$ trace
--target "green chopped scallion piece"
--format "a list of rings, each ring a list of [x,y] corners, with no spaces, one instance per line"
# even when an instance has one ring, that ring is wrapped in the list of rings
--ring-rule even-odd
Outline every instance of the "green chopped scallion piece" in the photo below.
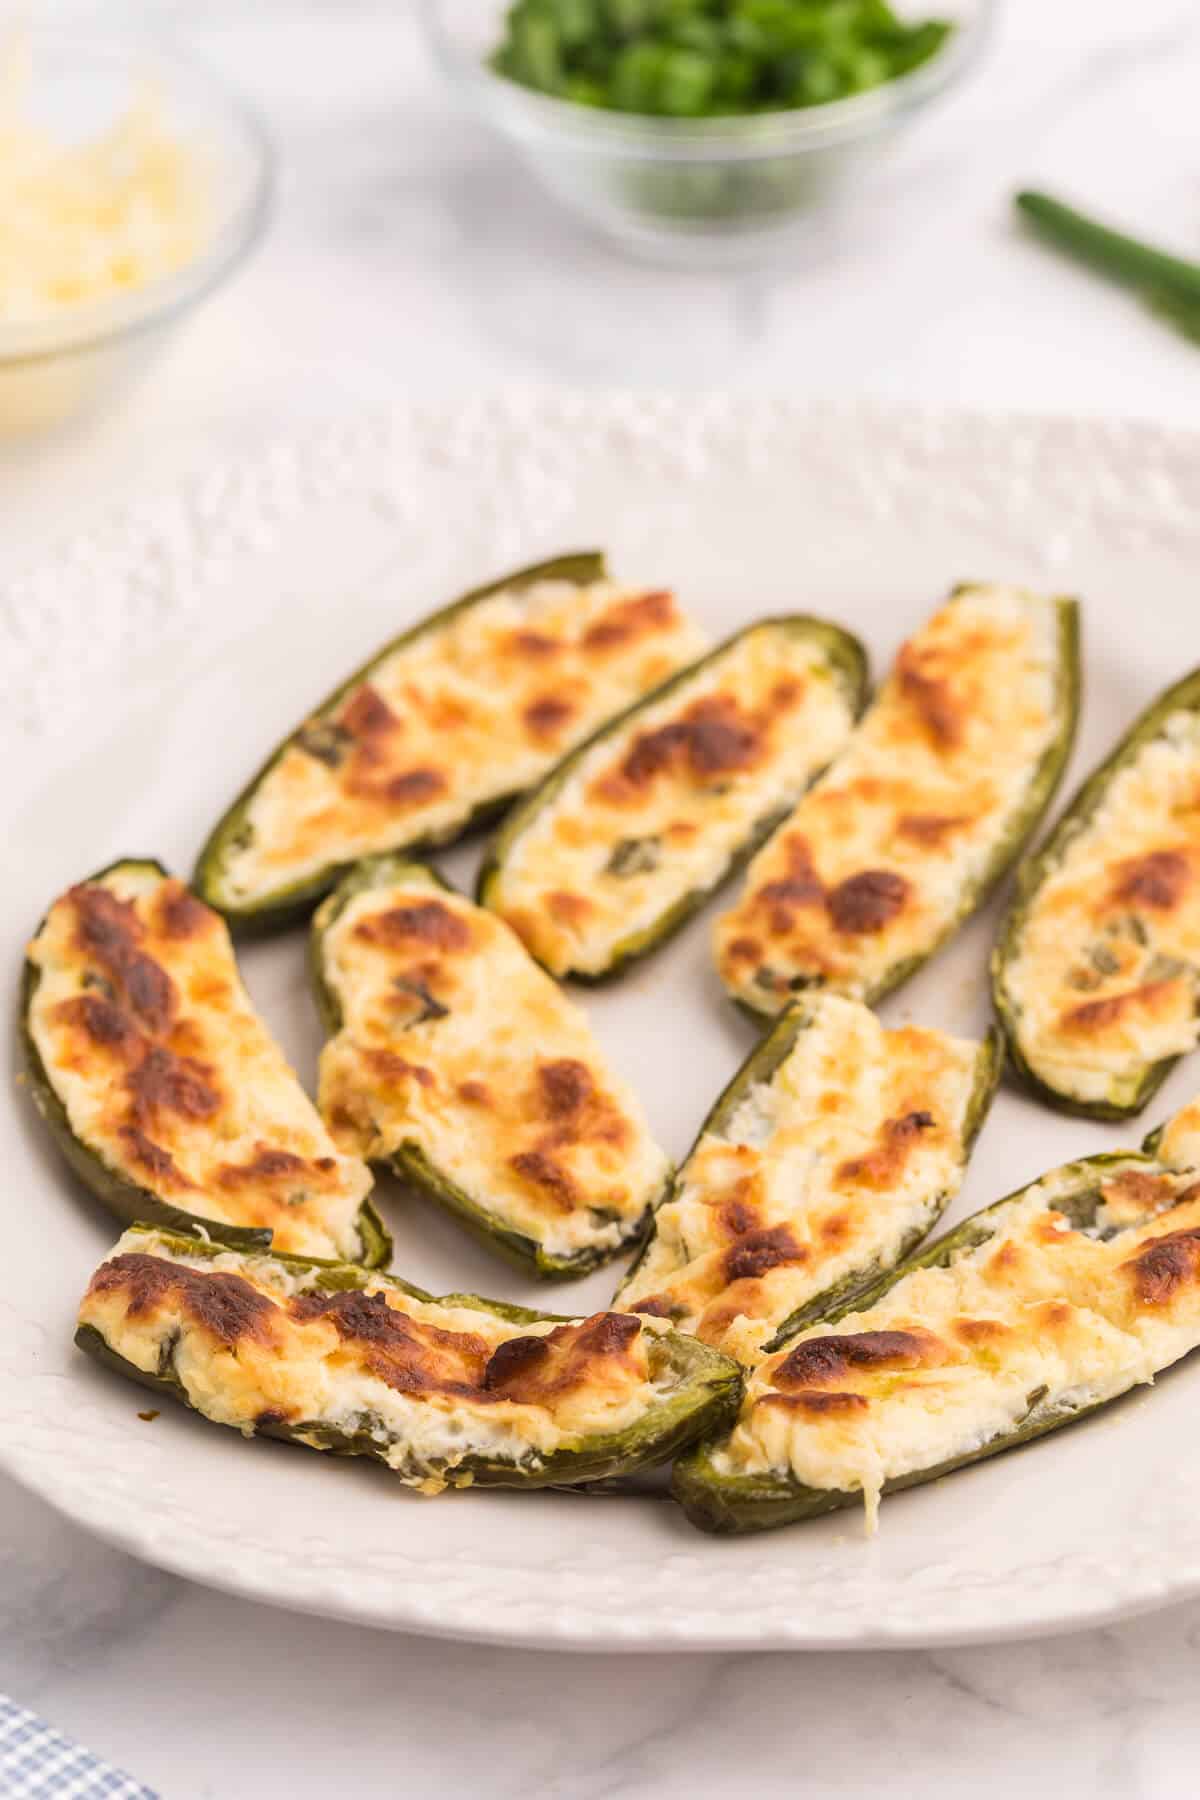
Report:
[[[887,0],[512,0],[503,40],[490,59],[495,70],[514,81],[579,104],[631,113],[693,119],[821,105],[875,88],[911,72],[939,52],[954,28],[936,19],[913,22],[899,18]]]

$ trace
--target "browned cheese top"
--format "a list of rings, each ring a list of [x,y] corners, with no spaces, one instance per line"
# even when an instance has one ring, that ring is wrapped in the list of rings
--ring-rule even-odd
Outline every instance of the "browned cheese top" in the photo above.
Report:
[[[461,1303],[415,1299],[383,1277],[366,1278],[365,1287],[323,1292],[313,1277],[262,1257],[228,1252],[215,1259],[189,1258],[151,1233],[130,1231],[94,1276],[80,1306],[79,1322],[98,1331],[109,1348],[140,1370],[171,1378],[204,1415],[247,1432],[283,1429],[315,1442],[323,1429],[368,1442],[406,1478],[439,1486],[449,1470],[476,1454],[520,1461],[575,1444],[581,1436],[623,1429],[637,1420],[672,1379],[652,1352],[654,1332],[630,1315],[603,1312],[574,1321],[518,1323]]]
[[[1056,684],[1058,629],[1055,603],[1013,588],[981,587],[965,591],[937,612],[904,646],[889,677],[839,758],[751,863],[741,900],[716,923],[715,950],[721,976],[732,993],[760,1011],[779,1011],[796,991],[821,986],[866,999],[889,982],[897,967],[927,955],[955,924],[966,897],[1023,816],[1039,765],[1059,730]]]
[[[47,1077],[75,1137],[121,1179],[188,1213],[239,1226],[270,1227],[276,1247],[299,1253],[355,1259],[362,1249],[356,1216],[372,1181],[362,1160],[340,1151],[245,994],[224,922],[180,883],[139,865],[124,865],[100,879],[75,886],[55,902],[27,953],[38,975],[28,1025]]]
[[[364,855],[454,836],[477,810],[532,786],[569,747],[699,653],[705,640],[669,592],[556,579],[486,597],[389,652],[328,711],[307,722],[256,788],[236,847],[226,849],[218,878],[222,904],[241,905]]]
[[[654,1236],[620,1295],[623,1306],[673,1322],[748,1363],[790,1315],[850,1279],[885,1272],[926,1231],[957,1189],[965,1166],[968,1119],[979,1073],[980,1044],[916,1026],[886,1030],[863,1003],[822,994],[806,1004],[807,1022],[770,1078],[751,1086],[733,1111],[708,1128],[680,1170],[669,1201],[656,1213]]]
[[[765,824],[781,817],[843,746],[854,723],[853,707],[820,639],[778,620],[748,630],[590,746],[506,846],[500,867],[488,885],[487,902],[511,923],[541,962],[555,973],[604,971],[625,944],[652,929],[689,895],[709,892]]]
[[[668,1169],[633,1091],[607,1063],[583,1013],[533,961],[512,931],[493,915],[441,887],[415,866],[391,886],[366,889],[353,897],[322,932],[323,972],[342,1012],[342,1028],[321,1055],[320,1106],[339,1144],[373,1161],[411,1149],[444,1181],[553,1254],[620,1245],[659,1194]]]
[[[1058,1170],[1004,1208],[989,1240],[943,1267],[917,1268],[897,1282],[877,1303],[830,1326],[813,1326],[754,1371],[740,1422],[723,1456],[727,1470],[777,1469],[812,1487],[863,1492],[872,1506],[885,1482],[958,1460],[990,1442],[1016,1434],[1039,1408],[1080,1408],[1100,1403],[1151,1377],[1200,1343],[1200,1185],[1192,1171],[1181,1175],[1133,1164],[1102,1177],[1100,1208],[1086,1229],[1071,1224],[1070,1196],[1082,1187],[1078,1170]]]
[[[1017,953],[1004,972],[1004,987],[1017,1019],[1017,1037],[1023,1056],[1039,1079],[1081,1101],[1124,1100],[1146,1065],[1191,1051],[1197,1041],[1197,984],[1200,967],[1200,717],[1182,709],[1115,775],[1096,810],[1039,887],[1023,917]]]

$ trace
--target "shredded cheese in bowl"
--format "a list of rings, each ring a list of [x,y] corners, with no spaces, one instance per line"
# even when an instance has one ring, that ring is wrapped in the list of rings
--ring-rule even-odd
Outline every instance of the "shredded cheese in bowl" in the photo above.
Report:
[[[123,45],[107,35],[93,42],[39,30],[0,45],[0,433],[57,422],[147,357],[167,322],[215,285],[256,239],[266,217],[271,167],[270,150],[254,117],[211,78],[171,55],[141,44]]]
[[[136,288],[182,268],[199,253],[207,236],[209,213],[205,174],[193,151],[171,132],[159,95],[148,86],[116,122],[96,136],[73,143],[60,142],[28,114],[31,73],[28,46],[10,49],[0,76],[0,322],[35,320],[57,310]]]

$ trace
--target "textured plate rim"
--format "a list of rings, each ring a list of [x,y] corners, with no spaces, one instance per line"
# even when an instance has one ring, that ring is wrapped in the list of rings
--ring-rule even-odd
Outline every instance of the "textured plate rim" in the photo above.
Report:
[[[46,1502],[53,1511],[119,1552],[209,1589],[292,1612],[380,1630],[449,1641],[577,1653],[636,1654],[944,1649],[1058,1636],[1106,1626],[1194,1598],[1200,1593],[1200,1562],[1169,1584],[1160,1579],[1131,1582],[1128,1590],[1065,1614],[1051,1607],[995,1624],[885,1627],[848,1623],[843,1631],[823,1632],[805,1624],[759,1631],[749,1619],[737,1630],[684,1620],[657,1621],[651,1626],[606,1617],[590,1628],[578,1607],[567,1604],[532,1630],[479,1619],[441,1599],[436,1608],[372,1601],[360,1590],[350,1602],[337,1582],[298,1580],[293,1568],[284,1587],[264,1568],[259,1553],[236,1568],[216,1569],[205,1559],[210,1547],[201,1537],[160,1539],[90,1503],[82,1487],[48,1492],[21,1457],[0,1449],[0,1467],[28,1493]],[[593,1504],[609,1506],[626,1502],[598,1497]]]

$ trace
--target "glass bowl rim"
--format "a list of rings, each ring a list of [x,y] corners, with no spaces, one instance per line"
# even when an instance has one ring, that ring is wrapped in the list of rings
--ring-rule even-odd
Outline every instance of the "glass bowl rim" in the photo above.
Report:
[[[187,87],[216,124],[215,135],[237,139],[250,167],[246,192],[194,257],[184,266],[126,293],[88,301],[33,319],[0,323],[0,369],[90,351],[163,324],[211,292],[247,257],[263,235],[275,201],[277,156],[261,113],[201,60],[152,32],[122,34],[33,25],[20,31],[21,40],[30,43],[36,79],[39,55],[66,57],[102,70],[160,71]]]
[[[471,97],[486,116],[519,136],[555,139],[573,148],[635,158],[744,160],[825,147],[864,136],[941,94],[975,64],[993,25],[1001,0],[972,0],[970,14],[959,21],[935,55],[916,68],[864,92],[820,105],[696,120],[611,111],[543,94],[498,73],[481,57],[464,53],[445,25],[445,0],[417,0],[417,12],[438,66],[458,89]]]

